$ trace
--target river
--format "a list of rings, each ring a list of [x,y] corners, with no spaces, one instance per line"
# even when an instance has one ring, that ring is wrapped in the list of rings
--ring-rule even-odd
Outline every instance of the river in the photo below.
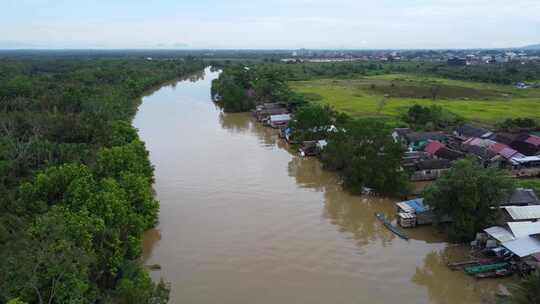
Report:
[[[431,226],[407,230],[411,238],[408,242],[395,236],[376,220],[373,213],[378,212],[394,215],[394,200],[378,197],[352,195],[342,189],[335,174],[323,170],[316,159],[303,159],[290,151],[274,130],[261,126],[248,114],[224,114],[210,99],[210,82],[219,74],[208,69],[203,73],[164,86],[144,98],[134,122],[150,153],[151,160],[155,167],[155,190],[161,205],[159,226],[145,234],[143,258],[146,264],[161,264],[161,270],[152,272],[153,278],[163,277],[172,284],[171,303],[272,303],[415,303],[481,303],[492,298],[497,280],[477,281],[460,272],[452,272],[445,266],[448,261],[466,257],[466,248],[448,244]]]

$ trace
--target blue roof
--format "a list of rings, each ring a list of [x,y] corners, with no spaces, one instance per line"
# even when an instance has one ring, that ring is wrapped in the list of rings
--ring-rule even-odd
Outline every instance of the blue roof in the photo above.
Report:
[[[429,210],[426,207],[423,203],[423,198],[418,198],[420,199],[415,199],[403,202],[405,203],[413,209],[414,209],[416,213],[419,213],[424,212]]]
[[[284,132],[286,135],[290,135],[292,133],[292,129],[289,127],[285,129]]]

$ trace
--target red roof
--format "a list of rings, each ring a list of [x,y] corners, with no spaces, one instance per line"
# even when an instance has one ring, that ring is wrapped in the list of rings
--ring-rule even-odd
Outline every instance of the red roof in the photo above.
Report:
[[[516,150],[509,148],[504,148],[498,153],[502,156],[507,159],[509,159],[513,156],[518,153]]]
[[[425,146],[424,151],[430,154],[434,154],[440,149],[445,147],[445,145],[437,141],[431,141],[430,143]]]
[[[490,151],[491,150],[496,153],[498,153],[504,149],[509,147],[508,146],[504,144],[500,143],[496,143],[490,147]]]
[[[532,257],[536,259],[536,260],[540,262],[540,252],[538,252],[533,254],[532,253]]]
[[[539,136],[531,135],[527,138],[526,142],[534,145],[538,147],[539,145],[540,147],[540,138]]]

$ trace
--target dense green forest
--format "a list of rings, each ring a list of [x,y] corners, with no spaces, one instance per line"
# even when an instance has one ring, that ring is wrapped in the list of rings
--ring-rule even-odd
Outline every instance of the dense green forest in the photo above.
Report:
[[[158,84],[204,69],[204,62],[192,59],[162,60],[124,59],[6,59],[0,59],[0,223],[0,303],[15,299],[29,303],[165,303],[168,299],[168,285],[163,282],[155,285],[139,263],[142,233],[156,224],[159,206],[152,189],[153,170],[144,144],[131,124],[142,94]]]
[[[214,64],[230,69],[235,69],[244,64],[249,66],[250,70],[255,70],[259,73],[279,75],[282,80],[289,81],[296,81],[326,78],[338,78],[343,79],[360,76],[368,76],[386,74],[404,73],[422,76],[430,76],[461,80],[502,84],[510,84],[523,81],[540,81],[540,63],[529,63],[525,65],[517,63],[505,63],[462,66],[450,66],[445,62],[410,61],[396,62],[364,61],[340,62],[314,62],[292,63],[260,62],[247,61],[243,62],[231,62],[221,61]]]

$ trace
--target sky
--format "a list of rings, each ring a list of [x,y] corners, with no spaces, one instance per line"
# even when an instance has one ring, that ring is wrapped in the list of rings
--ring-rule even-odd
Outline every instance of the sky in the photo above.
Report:
[[[127,48],[194,49],[208,48],[275,49],[320,48],[341,49],[492,48],[516,47],[540,43],[540,0],[314,0],[61,0],[0,0],[0,48],[93,48],[104,49]]]

